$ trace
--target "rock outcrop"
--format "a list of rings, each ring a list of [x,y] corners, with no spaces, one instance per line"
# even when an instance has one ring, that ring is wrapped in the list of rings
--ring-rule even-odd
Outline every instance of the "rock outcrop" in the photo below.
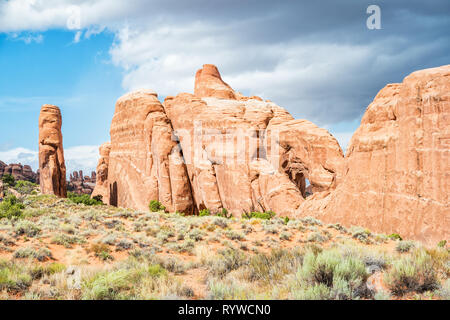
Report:
[[[328,163],[343,156],[337,141],[326,131],[305,120],[297,121],[284,109],[269,101],[264,101],[258,97],[245,97],[235,91],[222,80],[217,68],[212,65],[205,65],[196,75],[195,95],[183,93],[173,97],[167,97],[162,107],[155,93],[148,91],[139,91],[128,94],[118,100],[111,127],[111,143],[100,148],[101,157],[97,169],[97,185],[92,196],[99,194],[110,204],[141,209],[146,209],[150,200],[158,200],[172,211],[177,210],[188,214],[204,209],[217,212],[224,208],[238,217],[244,212],[272,210],[283,215],[292,215],[304,200],[305,179],[309,179],[317,190],[326,190],[335,186],[338,164]],[[299,144],[295,138],[304,134]]]
[[[417,71],[406,77],[402,83],[388,85],[379,92],[364,114],[360,126],[351,139],[342,171],[342,177],[335,190],[330,194],[315,194],[300,207],[299,215],[314,214],[326,222],[340,222],[346,225],[361,225],[377,232],[390,233],[398,233],[404,237],[412,238],[434,244],[438,241],[449,238],[450,226],[450,208],[449,204],[450,182],[450,65],[442,67]]]
[[[82,171],[80,170],[79,172],[75,171],[71,174],[70,175],[69,181],[67,183],[67,190],[78,194],[86,194],[91,195],[95,187],[96,183],[96,173],[92,171],[90,176],[84,176]]]
[[[194,209],[190,186],[180,150],[176,149],[176,143],[172,138],[172,127],[155,92],[142,90],[127,94],[118,100],[111,126],[111,144],[102,146],[100,159],[97,170],[98,187],[93,195],[101,194],[104,201],[112,205],[128,207],[147,211],[150,200],[158,200],[164,204],[168,210],[192,213]]]
[[[44,194],[53,194],[62,197],[67,197],[66,180],[66,169],[64,160],[63,143],[61,129],[62,122],[60,109],[56,106],[47,104],[42,106],[39,118],[39,162],[40,182],[41,192]]]
[[[100,147],[101,156],[97,169],[97,183],[93,195],[102,195],[110,204],[138,209],[146,209],[150,200],[159,200],[171,211],[194,213],[207,208],[213,213],[225,208],[237,217],[245,212],[271,210],[282,216],[315,216],[327,222],[339,222],[347,226],[362,225],[376,232],[393,233],[427,242],[448,239],[450,226],[449,196],[450,172],[449,162],[450,142],[449,120],[450,66],[418,71],[405,78],[404,83],[387,85],[369,106],[358,129],[352,139],[345,157],[335,138],[327,131],[306,120],[295,120],[286,110],[272,102],[256,97],[244,97],[223,81],[217,68],[212,65],[206,65],[197,72],[194,94],[185,93],[167,97],[162,106],[154,92],[142,90],[128,94],[118,100],[111,128],[111,142]],[[306,188],[306,179],[311,184]]]
[[[109,203],[109,193],[108,176],[109,160],[109,156],[111,148],[111,144],[112,143],[108,142],[101,145],[99,149],[100,158],[96,170],[96,184],[92,194],[93,197],[100,195],[104,203]]]
[[[23,180],[35,183],[37,182],[37,173],[34,173],[29,165],[15,164],[10,164],[8,165],[1,161],[0,162],[0,178],[4,175],[6,174],[10,174],[14,177],[16,181],[19,180]]]

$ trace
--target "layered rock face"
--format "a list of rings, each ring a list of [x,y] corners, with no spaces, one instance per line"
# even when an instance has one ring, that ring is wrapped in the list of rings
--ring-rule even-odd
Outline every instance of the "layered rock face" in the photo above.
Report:
[[[96,170],[96,184],[92,194],[93,197],[100,195],[104,203],[109,203],[109,193],[108,176],[109,160],[109,156],[111,148],[111,144],[112,143],[108,142],[101,145],[99,149],[100,158]]]
[[[300,208],[299,214],[304,215],[314,213],[325,221],[332,222],[338,221],[347,225],[361,225],[378,232],[393,233],[434,244],[438,241],[449,237],[450,225],[450,209],[449,205],[450,179],[450,66],[423,70],[412,73],[399,84],[390,84],[383,88],[368,107],[359,127],[351,139],[342,172],[342,179],[335,191],[325,197],[321,195],[315,195]]]
[[[147,91],[133,92],[119,99],[111,126],[111,142],[100,149],[101,157],[97,169],[97,185],[93,195],[101,194],[108,203],[120,206],[146,209],[150,200],[159,200],[170,210],[191,213],[207,208],[213,213],[225,208],[233,214],[240,217],[243,212],[272,210],[283,215],[292,215],[304,200],[302,195],[305,191],[305,178],[309,179],[317,189],[324,190],[335,187],[336,173],[334,166],[327,162],[343,155],[336,140],[326,131],[305,120],[297,121],[285,110],[273,103],[257,97],[245,97],[236,92],[222,80],[217,68],[212,65],[206,65],[196,73],[195,95],[184,93],[174,97],[167,97],[162,107],[155,93]],[[295,137],[301,134],[306,136],[297,144]]]
[[[61,129],[62,122],[60,109],[56,106],[47,104],[42,106],[39,118],[39,166],[40,178],[39,176],[41,191],[44,194],[53,194],[62,197],[67,197],[66,180],[66,169],[64,159],[63,145]]]
[[[1,161],[0,162],[0,179],[3,175],[8,174],[12,175],[15,179],[16,181],[19,180],[23,180],[31,182],[36,183],[38,178],[36,173],[33,172],[31,167],[29,165],[15,164],[10,164],[8,165]]]

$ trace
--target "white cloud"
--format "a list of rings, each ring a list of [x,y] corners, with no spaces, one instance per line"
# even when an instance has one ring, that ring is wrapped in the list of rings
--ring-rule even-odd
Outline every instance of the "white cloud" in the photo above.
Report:
[[[95,170],[99,157],[98,146],[77,146],[64,149],[65,162],[67,171],[67,175],[76,170],[77,171],[82,170],[86,174],[90,174],[90,172]],[[14,163],[18,163],[30,165],[35,172],[39,166],[39,156],[37,151],[19,147],[17,148],[5,151],[0,151],[0,160],[8,164]]]
[[[273,101],[289,110],[295,117],[308,119],[322,126],[358,119],[377,92],[387,83],[398,81],[412,71],[448,61],[448,34],[446,26],[449,22],[442,13],[447,3],[443,1],[426,10],[421,10],[425,5],[418,1],[405,7],[402,3],[394,4],[383,12],[383,24],[390,32],[367,30],[365,23],[365,9],[351,1],[340,1],[339,5],[321,2],[294,2],[278,3],[274,1],[216,1],[212,7],[210,0],[177,1],[167,0],[91,0],[12,0],[0,3],[0,32],[7,32],[42,31],[52,28],[65,28],[75,31],[74,43],[106,30],[114,32],[116,37],[110,51],[112,63],[124,69],[123,87],[128,90],[147,88],[157,91],[160,96],[174,95],[182,91],[193,92],[195,71],[205,63],[217,64],[226,83],[247,95],[257,95]],[[404,22],[412,13],[414,18],[406,28]]]

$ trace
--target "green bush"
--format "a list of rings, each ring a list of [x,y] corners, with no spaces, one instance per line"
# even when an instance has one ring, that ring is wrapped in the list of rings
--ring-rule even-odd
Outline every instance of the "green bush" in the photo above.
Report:
[[[258,219],[270,220],[272,218],[276,215],[276,213],[272,211],[258,212],[254,211],[256,212],[246,213],[245,213],[241,216],[245,219],[257,218]]]
[[[15,185],[15,179],[12,175],[8,174],[4,174],[6,175],[3,175],[2,180],[4,184],[11,186],[11,187]]]
[[[313,296],[319,289],[320,295],[325,294],[324,286],[330,289],[328,293],[330,299],[352,299],[360,295],[360,288],[365,286],[368,275],[363,261],[356,257],[352,256],[344,256],[338,249],[328,249],[316,254],[310,251],[306,253],[302,266],[298,272],[298,277],[309,286],[319,286],[311,292],[305,291],[306,296]]]
[[[210,216],[211,214],[210,215],[210,210],[208,209],[203,209],[199,211],[199,216]]]
[[[32,283],[32,279],[26,270],[26,269],[17,264],[13,262],[9,262],[5,260],[0,260],[0,291],[4,291],[3,290],[15,292],[27,289]]]
[[[437,245],[438,247],[443,248],[446,246],[447,242],[446,240],[443,240],[439,241]]]
[[[153,212],[165,211],[166,208],[160,202],[156,200],[151,200],[149,206],[150,211]]]
[[[408,252],[413,248],[415,247],[415,243],[412,241],[405,241],[399,240],[396,246],[396,251],[403,253]]]
[[[218,217],[227,218],[228,218],[228,219],[232,217],[231,212],[230,214],[226,208],[222,208],[222,210],[218,213],[217,214]]]
[[[401,296],[409,292],[422,292],[438,288],[439,284],[436,273],[433,267],[433,259],[424,249],[417,249],[411,254],[403,257],[398,260],[394,261],[392,267],[385,276],[385,280],[392,293],[397,296]]]
[[[104,203],[93,198],[92,199],[89,195],[85,194],[79,195],[75,193],[71,192],[68,192],[68,199],[74,203],[79,204],[83,204],[89,206],[97,205],[101,205]]]
[[[28,181],[20,180],[16,182],[14,188],[19,192],[22,194],[31,194],[33,190],[34,192],[37,185],[37,184]]]
[[[23,204],[19,202],[19,201],[16,197],[12,195],[13,196],[7,196],[0,204],[0,218],[6,218],[10,219],[15,217],[18,218],[22,216],[22,210],[25,208]]]
[[[387,237],[393,240],[402,240],[402,238],[399,234],[395,233],[393,233],[391,234]]]

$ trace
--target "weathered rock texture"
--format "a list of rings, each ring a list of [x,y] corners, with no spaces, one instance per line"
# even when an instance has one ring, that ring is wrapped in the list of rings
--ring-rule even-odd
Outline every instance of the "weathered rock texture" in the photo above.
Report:
[[[98,187],[93,194],[101,194],[105,202],[119,206],[147,210],[150,200],[159,200],[171,211],[177,211],[191,213],[194,209],[190,186],[186,173],[186,169],[181,160],[181,152],[175,149],[176,142],[172,140],[172,128],[161,104],[157,98],[157,94],[151,91],[142,90],[125,95],[117,101],[115,113],[111,125],[111,146],[105,145],[101,148],[101,158],[97,170]]]
[[[40,182],[41,192],[44,194],[53,194],[62,197],[67,197],[66,180],[66,169],[64,160],[63,143],[61,129],[62,122],[60,109],[56,106],[47,104],[42,106],[39,118],[39,162]]]
[[[108,179],[109,157],[111,148],[111,144],[112,143],[108,142],[101,145],[99,149],[100,158],[96,170],[96,184],[92,194],[93,197],[100,195],[104,203],[109,203],[109,190]]]
[[[19,180],[23,180],[31,182],[36,183],[37,179],[37,173],[34,173],[29,165],[15,164],[10,164],[8,165],[1,161],[0,162],[0,179],[3,175],[8,174],[12,175],[15,179],[16,181]]]
[[[195,95],[183,93],[175,97],[167,97],[163,107],[154,92],[139,91],[128,94],[118,100],[111,127],[111,143],[100,148],[101,157],[97,170],[97,185],[93,195],[101,194],[106,202],[115,205],[146,209],[150,200],[159,200],[170,210],[191,213],[207,208],[213,213],[225,208],[238,217],[244,212],[271,210],[283,215],[292,215],[304,200],[302,195],[305,191],[305,178],[309,179],[317,190],[326,190],[335,186],[338,163],[328,163],[343,156],[337,141],[326,131],[305,120],[295,120],[287,111],[273,103],[257,97],[245,97],[235,91],[222,80],[217,68],[212,65],[206,65],[196,73]],[[305,135],[299,144],[295,141],[298,135]]]
[[[310,198],[314,201],[306,201],[299,210],[300,215],[315,214],[324,221],[333,222],[340,222],[346,225],[361,225],[378,232],[393,233],[431,243],[450,238],[450,209],[449,205],[450,179],[450,65],[437,68],[428,69],[415,72],[408,76],[399,84],[389,84],[378,93],[374,100],[368,107],[359,127],[353,136],[349,145],[342,173],[342,180],[331,194],[315,194]]]

